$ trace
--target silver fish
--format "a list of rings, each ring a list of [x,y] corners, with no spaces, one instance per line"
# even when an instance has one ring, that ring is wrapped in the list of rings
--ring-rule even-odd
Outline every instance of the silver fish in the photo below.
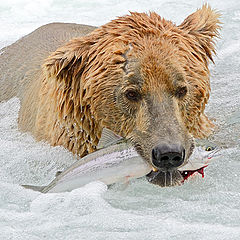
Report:
[[[62,172],[57,173],[55,178],[48,186],[40,186],[22,185],[27,188],[44,193],[51,192],[59,192],[70,191],[85,185],[86,184],[95,181],[100,181],[108,185],[119,182],[127,182],[133,178],[138,178],[146,175],[151,172],[154,168],[148,163],[141,158],[132,145],[119,136],[107,129],[103,129],[103,133],[98,145],[98,150],[84,157],[70,166],[69,168]],[[196,147],[187,164],[178,169],[182,175],[184,180],[185,180],[196,172],[202,173],[203,170],[209,163],[213,157],[216,157],[220,149],[217,148],[213,149],[200,147]]]
[[[130,179],[144,176],[150,172],[152,168],[146,161],[142,159],[131,144],[127,142],[121,137],[115,134],[111,131],[105,128],[103,130],[101,138],[98,145],[98,150],[84,157],[80,160],[72,164],[69,168],[62,172],[57,173],[56,178],[47,186],[37,186],[23,185],[23,187],[44,193],[51,192],[59,192],[70,191],[85,185],[86,184],[95,181],[100,181],[108,185],[119,182],[128,182]]]

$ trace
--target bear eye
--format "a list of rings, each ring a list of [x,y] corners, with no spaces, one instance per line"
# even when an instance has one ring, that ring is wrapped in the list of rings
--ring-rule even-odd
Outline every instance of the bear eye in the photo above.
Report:
[[[184,98],[187,93],[187,87],[185,86],[181,87],[178,87],[175,92],[175,96],[180,99]]]
[[[141,96],[139,92],[135,90],[127,90],[125,93],[125,95],[128,100],[136,102],[140,100],[141,98]]]

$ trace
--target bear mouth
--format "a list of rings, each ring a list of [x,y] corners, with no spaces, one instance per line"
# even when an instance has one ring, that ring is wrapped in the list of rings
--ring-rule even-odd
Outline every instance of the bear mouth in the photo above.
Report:
[[[153,170],[148,174],[146,176],[147,179],[150,183],[164,187],[178,186],[184,184],[184,182],[192,176],[198,174],[200,174],[202,177],[203,179],[204,175],[204,170],[206,166],[203,167],[195,170],[179,171],[180,170],[169,171],[165,171],[156,170],[158,171]]]

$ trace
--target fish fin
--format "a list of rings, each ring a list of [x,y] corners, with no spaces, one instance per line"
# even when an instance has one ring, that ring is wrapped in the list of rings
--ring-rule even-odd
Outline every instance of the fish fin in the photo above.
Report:
[[[123,180],[117,183],[113,183],[108,185],[108,188],[111,189],[116,189],[122,191],[126,190],[129,185],[130,184],[129,179],[124,179],[126,178],[122,179]]]
[[[55,175],[55,177],[57,177],[64,171],[57,171]]]
[[[106,128],[103,128],[101,137],[97,146],[97,149],[105,148],[106,147],[113,144],[116,144],[118,141],[123,139],[124,138],[116,134],[112,131]]]
[[[124,191],[128,188],[130,184],[130,180],[129,177],[125,177],[118,185],[118,189],[122,191]]]
[[[34,191],[42,192],[43,190],[46,186],[39,186],[25,185],[20,185],[23,187],[27,189],[30,189]]]

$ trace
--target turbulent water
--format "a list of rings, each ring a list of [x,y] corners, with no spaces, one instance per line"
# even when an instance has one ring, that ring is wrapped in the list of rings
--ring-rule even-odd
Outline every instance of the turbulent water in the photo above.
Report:
[[[240,239],[240,146],[240,78],[239,74],[240,64],[240,1],[213,0],[209,2],[211,6],[219,10],[222,14],[223,28],[221,34],[222,38],[218,41],[215,65],[211,65],[211,80],[212,92],[207,111],[209,116],[217,121],[218,129],[211,141],[224,146],[222,157],[207,168],[204,179],[197,178],[180,187],[168,188],[162,188],[149,184],[144,178],[133,182],[126,188],[122,186],[116,186],[108,190],[104,184],[96,182],[68,193],[48,194],[42,194],[21,188],[20,184],[32,184],[39,185],[46,184],[53,179],[56,171],[64,168],[75,161],[72,155],[61,147],[50,147],[47,143],[35,141],[30,135],[17,131],[17,116],[19,108],[19,101],[15,98],[0,104],[0,240],[15,239],[31,240],[48,239],[54,240],[67,239],[164,239]],[[0,0],[0,48],[9,44],[43,24],[55,21],[84,23],[98,26],[129,11],[145,11],[154,10],[162,16],[179,24],[184,18],[202,5],[204,1],[162,0],[140,0],[136,1],[126,0],[103,0],[99,1],[83,0],[10,0],[6,1]]]

